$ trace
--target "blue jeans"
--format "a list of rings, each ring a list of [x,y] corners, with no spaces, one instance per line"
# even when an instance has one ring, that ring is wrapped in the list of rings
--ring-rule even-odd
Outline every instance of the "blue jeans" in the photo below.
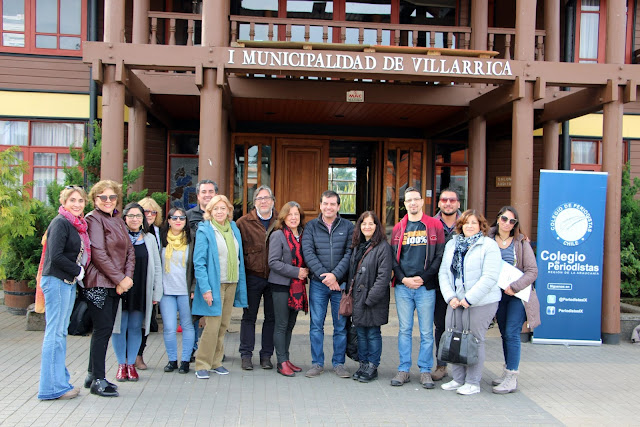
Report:
[[[381,330],[380,326],[375,326],[373,327],[356,327],[358,342],[358,356],[360,362],[368,362],[372,363],[377,367],[380,363],[382,348],[382,343]]]
[[[395,298],[399,323],[398,346],[400,364],[397,370],[409,373],[412,363],[412,337],[414,313],[417,309],[420,335],[420,348],[418,358],[418,366],[421,372],[430,372],[433,365],[433,327],[435,303],[435,290],[427,290],[424,285],[416,289],[409,289],[404,285],[400,284],[395,286]]]
[[[324,339],[324,324],[327,312],[327,304],[331,302],[331,311],[334,329],[333,334],[333,352],[332,363],[334,367],[345,363],[345,358],[347,342],[346,317],[338,314],[341,297],[341,291],[331,291],[326,285],[319,281],[311,280],[309,290],[310,324],[310,336],[312,363],[317,365],[324,366],[324,353],[323,349]]]
[[[66,340],[70,318],[76,296],[76,285],[70,285],[53,276],[42,276],[41,285],[45,298],[45,313],[46,327],[42,346],[41,365],[38,399],[45,400],[56,399],[74,388],[70,383],[70,375],[65,365],[66,353]]]
[[[519,298],[503,293],[496,315],[497,321],[502,338],[504,359],[508,370],[518,370],[520,360],[521,348],[521,339],[520,337],[522,326],[526,319],[526,314],[524,306],[522,302]]]
[[[118,364],[125,364],[134,365],[142,339],[142,325],[144,317],[144,312],[140,311],[128,311],[122,310],[121,317],[121,324],[120,333],[112,333],[112,343]]]
[[[180,313],[180,322],[182,329],[182,358],[179,360],[189,362],[193,348],[195,336],[195,332],[191,317],[189,303],[190,295],[164,295],[159,303],[163,318],[163,334],[165,346],[169,361],[177,361],[177,341],[176,337],[177,323],[177,314]]]

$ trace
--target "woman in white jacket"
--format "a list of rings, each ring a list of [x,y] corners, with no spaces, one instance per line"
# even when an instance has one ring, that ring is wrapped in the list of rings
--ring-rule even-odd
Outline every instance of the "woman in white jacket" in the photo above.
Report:
[[[452,365],[451,371],[453,380],[440,386],[445,390],[457,390],[457,394],[468,395],[480,393],[480,382],[485,358],[484,337],[497,310],[501,295],[501,291],[497,284],[500,271],[501,259],[499,247],[495,241],[486,237],[489,227],[483,215],[474,210],[467,210],[458,219],[455,230],[457,234],[446,244],[439,274],[440,291],[448,305],[446,316],[446,329],[450,328],[454,325],[461,330],[467,309],[470,321],[469,329],[479,341],[478,352],[478,363],[474,365]]]

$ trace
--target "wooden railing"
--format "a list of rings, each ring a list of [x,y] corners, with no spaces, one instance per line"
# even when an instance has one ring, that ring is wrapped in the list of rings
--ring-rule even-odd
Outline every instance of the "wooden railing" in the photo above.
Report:
[[[407,25],[343,21],[290,19],[266,17],[240,16],[232,15],[230,19],[230,43],[240,40],[283,41],[376,45],[438,47],[470,50],[471,28],[464,26],[447,26]],[[150,29],[150,44],[183,45],[191,46],[200,44],[201,36],[201,14],[158,12],[153,11],[148,13]],[[490,27],[488,31],[487,50],[500,52],[497,58],[512,59],[515,40],[515,29]],[[544,61],[544,45],[545,31],[535,30],[535,60]]]

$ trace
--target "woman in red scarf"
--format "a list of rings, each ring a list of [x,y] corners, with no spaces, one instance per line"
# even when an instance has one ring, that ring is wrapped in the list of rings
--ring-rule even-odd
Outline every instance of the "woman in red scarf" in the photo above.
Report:
[[[66,351],[66,339],[69,322],[76,295],[76,283],[81,283],[85,272],[84,268],[91,259],[90,241],[87,232],[87,225],[83,214],[87,197],[86,193],[81,187],[69,186],[62,190],[59,200],[61,204],[58,211],[59,215],[52,220],[47,231],[42,271],[41,286],[45,299],[45,310],[46,326],[43,343],[38,398],[42,400],[61,399],[71,399],[78,396],[80,390],[70,385],[70,375],[65,365]]]
[[[302,310],[308,313],[308,301],[305,287],[309,271],[303,260],[300,241],[303,230],[304,213],[297,202],[292,201],[285,204],[280,211],[269,238],[268,261],[270,271],[268,280],[272,287],[275,321],[274,342],[277,358],[277,372],[285,376],[291,377],[302,370],[289,361],[289,348],[293,329],[295,325],[298,312]]]

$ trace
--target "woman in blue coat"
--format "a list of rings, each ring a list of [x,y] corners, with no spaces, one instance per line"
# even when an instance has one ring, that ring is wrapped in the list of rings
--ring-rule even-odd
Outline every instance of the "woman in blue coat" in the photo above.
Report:
[[[224,195],[216,195],[207,205],[203,216],[204,220],[197,229],[193,260],[196,282],[192,310],[192,314],[203,316],[206,322],[196,353],[196,376],[200,379],[209,379],[209,370],[224,376],[230,372],[221,365],[224,352],[224,336],[229,324],[233,307],[248,307],[241,234],[232,218],[233,206]]]

